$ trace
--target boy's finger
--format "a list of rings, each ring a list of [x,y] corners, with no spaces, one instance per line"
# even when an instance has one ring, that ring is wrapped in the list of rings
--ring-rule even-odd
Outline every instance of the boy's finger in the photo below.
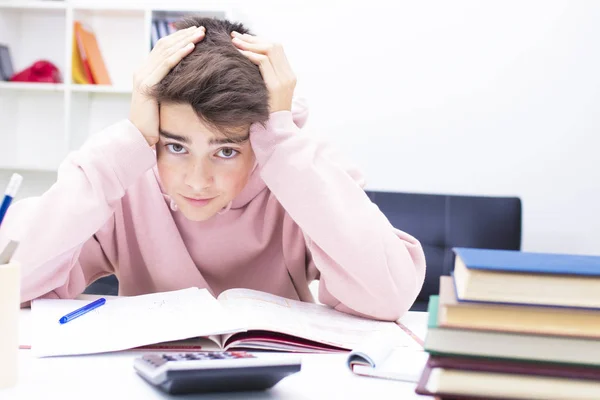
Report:
[[[144,83],[146,86],[151,87],[160,82],[171,70],[174,67],[186,56],[194,49],[195,45],[190,42],[190,43],[159,63],[152,73],[147,77]]]
[[[268,87],[275,87],[277,80],[277,76],[268,56],[247,51],[239,50],[239,51],[255,64],[259,66],[260,71],[263,78]]]
[[[238,49],[239,52],[245,56],[256,65],[260,65],[260,64],[266,56],[261,54],[255,53],[249,51]]]
[[[180,30],[168,36],[166,36],[160,39],[150,53],[148,59],[148,64],[150,69],[153,70],[167,57],[171,56],[175,52],[189,43],[189,39],[185,43],[173,49],[173,43],[179,43],[192,36],[201,29],[197,27],[192,27]]]
[[[267,55],[274,45],[267,43],[253,43],[247,42],[243,40],[238,37],[234,37],[231,42],[239,49],[252,52]]]
[[[205,36],[205,31],[200,29],[199,29],[192,34],[184,37],[177,42],[172,45],[169,49],[165,50],[161,58],[164,59],[169,57],[188,45],[190,42],[195,44],[201,41]]]
[[[179,30],[169,35],[164,36],[157,41],[155,48],[160,48],[158,49],[167,48],[171,44],[179,40],[183,37],[193,32],[199,28],[195,26],[193,26],[188,28]]]
[[[258,43],[263,42],[265,41],[256,36],[248,34],[242,34],[238,32],[234,31],[231,34],[232,37],[236,37],[247,42],[252,43]]]
[[[183,29],[162,38],[158,41],[156,47],[163,52],[168,50],[175,44],[186,38],[190,38],[196,34],[200,31],[205,31],[205,27],[198,27],[194,26],[189,28]]]
[[[289,80],[289,78],[294,76],[293,72],[282,45],[278,44],[274,44],[270,50],[268,55],[271,63],[276,74],[280,80]]]

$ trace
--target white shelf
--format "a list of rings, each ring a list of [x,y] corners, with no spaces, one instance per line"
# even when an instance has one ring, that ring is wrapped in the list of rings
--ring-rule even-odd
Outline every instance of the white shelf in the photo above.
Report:
[[[65,1],[26,1],[10,0],[8,1],[4,0],[0,0],[0,9],[27,9],[50,10],[65,10],[67,7]]]
[[[160,4],[152,7],[148,7],[151,11],[155,11],[180,14],[181,13],[188,13],[212,14],[228,14],[229,10],[223,7],[223,5],[216,2],[202,2],[200,8],[192,4],[176,5]]]
[[[85,93],[97,93],[120,94],[132,94],[132,88],[124,87],[118,87],[107,85],[90,85],[75,84],[71,85],[72,92]]]
[[[64,91],[66,85],[62,84],[44,83],[37,83],[15,82],[4,82],[3,80],[0,84],[0,91],[6,90],[19,91],[34,91],[55,92],[59,92]]]
[[[122,2],[113,0],[101,2],[87,0],[83,1],[79,0],[68,1],[68,5],[75,10],[121,11],[149,11],[196,12],[205,13],[223,12],[229,14],[230,10],[229,7],[225,7],[221,1],[215,0],[205,0],[201,2],[184,2],[142,1],[137,2],[133,1]]]
[[[120,3],[105,3],[97,4],[99,3],[77,2],[73,2],[69,5],[75,10],[87,10],[108,11],[112,12],[133,11],[143,11],[148,8],[146,6],[133,4],[127,3],[124,4]]]
[[[146,11],[144,8],[139,7],[135,7],[135,5],[129,5],[127,4],[123,5],[107,6],[103,4],[92,4],[88,5],[74,6],[70,7],[74,13],[81,14],[119,17],[136,16],[143,18]]]
[[[65,91],[69,87],[72,92],[83,93],[94,93],[121,94],[130,95],[132,92],[132,88],[124,87],[118,87],[107,85],[85,85],[73,84],[69,86],[64,84],[42,83],[9,82],[4,82],[0,81],[0,91],[6,90],[17,91],[34,91],[57,92]]]
[[[2,126],[0,133],[0,170],[19,170],[55,172],[68,153],[81,147],[90,135],[128,116],[129,112],[133,73],[141,66],[150,49],[152,19],[164,17],[178,17],[186,14],[233,19],[230,6],[218,0],[189,1],[131,0],[0,0],[0,42],[9,46],[15,72],[19,72],[41,59],[49,60],[59,68],[64,84],[0,82],[0,119]],[[75,21],[81,21],[90,27],[95,33],[112,85],[82,85],[72,82],[73,26]]]

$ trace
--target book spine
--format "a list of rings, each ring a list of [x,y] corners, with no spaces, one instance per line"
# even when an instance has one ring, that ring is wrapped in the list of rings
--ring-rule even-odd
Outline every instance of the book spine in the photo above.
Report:
[[[87,81],[91,84],[95,83],[92,73],[90,64],[83,45],[81,36],[80,31],[81,27],[76,27],[75,29],[76,41],[78,48],[85,76]]]

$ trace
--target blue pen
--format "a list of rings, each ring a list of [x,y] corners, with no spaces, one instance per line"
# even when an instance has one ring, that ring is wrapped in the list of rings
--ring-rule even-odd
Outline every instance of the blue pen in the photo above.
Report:
[[[0,206],[0,225],[7,211],[23,180],[22,176],[16,173],[14,173],[11,178],[8,186],[5,192],[5,195],[1,205]]]
[[[74,319],[95,309],[105,304],[106,300],[105,298],[101,298],[80,308],[60,318],[59,321],[60,324],[64,324]]]

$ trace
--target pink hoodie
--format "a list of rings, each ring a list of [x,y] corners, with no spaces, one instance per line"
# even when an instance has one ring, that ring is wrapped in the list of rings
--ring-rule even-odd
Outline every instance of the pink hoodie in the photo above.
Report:
[[[247,185],[227,210],[204,222],[193,222],[172,209],[158,177],[155,152],[147,144],[141,133],[126,119],[91,137],[81,149],[69,155],[59,169],[57,182],[42,196],[18,201],[10,209],[0,230],[0,247],[13,238],[21,241],[14,258],[22,263],[22,302],[37,298],[72,298],[78,295],[94,280],[113,273],[119,278],[119,295],[136,295],[191,287],[208,288],[214,295],[233,287],[250,288],[308,302],[314,301],[309,288],[309,282],[319,278],[319,300],[341,311],[386,320],[395,320],[408,310],[422,287],[425,273],[425,257],[419,242],[409,235],[394,228],[363,191],[361,173],[341,165],[332,151],[300,131],[307,117],[306,105],[296,100],[293,112],[283,111],[272,113],[266,127],[256,124],[251,127],[250,138],[258,163]]]

